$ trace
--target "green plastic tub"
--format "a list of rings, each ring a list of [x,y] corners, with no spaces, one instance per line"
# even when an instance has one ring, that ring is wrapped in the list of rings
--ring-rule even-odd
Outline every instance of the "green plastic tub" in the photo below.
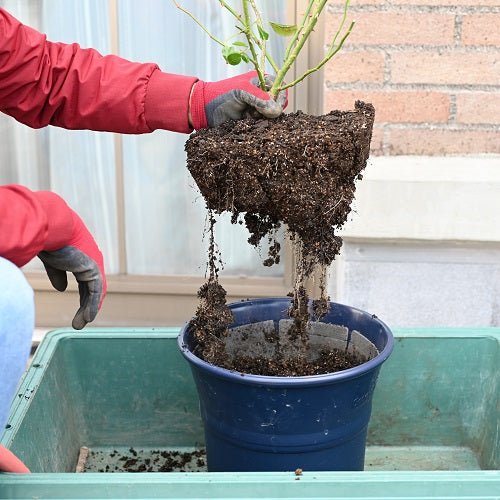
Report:
[[[33,472],[29,475],[0,474],[0,499],[13,499],[237,498],[371,498],[500,498],[499,392],[500,388],[500,329],[395,329],[395,345],[393,354],[383,367],[375,393],[364,472],[352,472],[208,473],[204,467],[203,430],[199,414],[197,394],[188,365],[179,353],[176,340],[179,329],[115,329],[95,328],[81,332],[65,329],[50,332],[41,343],[23,380],[11,410],[6,430],[0,442],[19,456]],[[164,470],[167,461],[172,472],[119,472],[123,470]]]

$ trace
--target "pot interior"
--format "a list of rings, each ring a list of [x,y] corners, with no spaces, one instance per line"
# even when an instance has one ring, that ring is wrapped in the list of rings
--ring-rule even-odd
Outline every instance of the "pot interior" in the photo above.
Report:
[[[294,320],[282,319],[277,322],[270,320],[241,325],[230,329],[225,341],[225,349],[228,356],[232,359],[242,356],[248,356],[252,358],[272,358],[278,356],[284,359],[294,359],[300,354],[305,354],[308,361],[316,361],[320,356],[321,352],[337,350],[362,358],[365,362],[377,356],[379,352],[375,345],[358,331],[352,330],[349,334],[349,329],[344,326],[320,322],[310,322],[308,329],[308,340],[306,344],[291,338],[289,332]]]

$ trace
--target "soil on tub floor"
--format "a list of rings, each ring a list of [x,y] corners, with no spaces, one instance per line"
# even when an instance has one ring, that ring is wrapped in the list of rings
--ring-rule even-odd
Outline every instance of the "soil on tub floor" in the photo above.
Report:
[[[144,449],[131,447],[125,450],[123,448],[110,450],[89,450],[82,472],[99,472],[103,473],[126,472],[140,473],[141,472],[201,472],[206,471],[206,450],[202,448],[190,451],[176,450],[152,449]]]

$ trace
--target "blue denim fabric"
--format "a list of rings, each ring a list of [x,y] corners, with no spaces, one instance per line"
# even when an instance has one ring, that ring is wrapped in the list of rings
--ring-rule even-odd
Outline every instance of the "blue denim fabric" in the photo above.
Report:
[[[17,386],[26,367],[30,352],[34,325],[34,293],[20,269],[8,260],[0,257],[0,436],[3,434],[11,402],[16,392]]]

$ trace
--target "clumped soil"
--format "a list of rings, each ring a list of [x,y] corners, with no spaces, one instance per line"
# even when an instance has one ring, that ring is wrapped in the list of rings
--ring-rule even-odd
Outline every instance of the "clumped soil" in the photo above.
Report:
[[[294,325],[289,334],[307,344],[307,325],[311,318],[306,282],[318,270],[320,277],[320,296],[313,301],[313,319],[321,318],[328,312],[329,300],[326,294],[326,270],[340,250],[343,241],[337,233],[346,221],[354,198],[356,180],[361,179],[368,158],[375,111],[372,105],[357,100],[354,111],[333,111],[323,116],[312,116],[300,112],[285,114],[274,120],[248,118],[234,122],[229,121],[216,128],[197,131],[186,141],[187,165],[205,200],[210,216],[210,223],[209,280],[199,292],[200,304],[197,310],[194,327],[200,347],[198,355],[211,363],[220,346],[220,339],[232,321],[232,315],[225,303],[225,291],[218,281],[218,265],[213,243],[214,213],[231,212],[233,223],[245,224],[250,234],[249,243],[257,247],[266,236],[270,242],[269,253],[263,264],[268,266],[279,262],[279,243],[273,238],[281,224],[285,224],[295,252],[295,281],[291,296],[290,317],[294,319]]]

